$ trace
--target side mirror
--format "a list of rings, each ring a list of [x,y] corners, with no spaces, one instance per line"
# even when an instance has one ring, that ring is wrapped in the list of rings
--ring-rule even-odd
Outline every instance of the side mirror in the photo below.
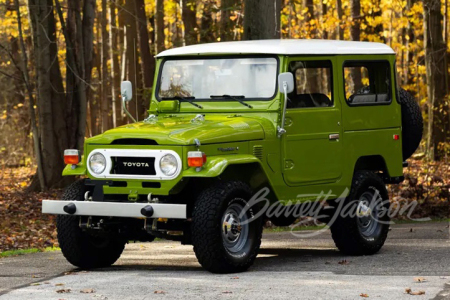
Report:
[[[137,122],[137,121],[130,113],[127,108],[125,103],[131,100],[132,100],[132,83],[129,81],[124,81],[121,83],[121,87],[122,105],[123,109],[125,112],[130,118],[132,120],[135,122]]]
[[[121,84],[121,93],[122,99],[124,102],[132,100],[132,83],[129,81],[123,81]]]
[[[295,85],[294,81],[294,77],[292,73],[288,72],[284,73],[282,73],[278,75],[278,85],[281,92],[285,93],[290,93],[294,91],[294,87]],[[286,90],[283,89],[286,88]]]

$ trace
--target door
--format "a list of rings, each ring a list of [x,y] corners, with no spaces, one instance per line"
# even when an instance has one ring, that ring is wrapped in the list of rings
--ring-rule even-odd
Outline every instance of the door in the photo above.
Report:
[[[338,95],[336,81],[337,68],[332,66],[336,63],[334,57],[322,57],[314,59],[296,58],[291,58],[287,69],[294,74],[295,82],[295,90],[289,95],[289,100],[287,105],[285,126],[286,132],[283,136],[283,174],[286,184],[292,186],[329,183],[337,181],[341,177],[342,161],[342,144],[341,107]]]

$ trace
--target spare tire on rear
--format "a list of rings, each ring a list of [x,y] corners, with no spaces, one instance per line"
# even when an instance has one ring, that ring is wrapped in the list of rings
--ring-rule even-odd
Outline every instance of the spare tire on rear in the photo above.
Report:
[[[416,101],[412,95],[403,89],[399,89],[399,98],[398,100],[401,106],[402,120],[402,139],[403,159],[404,161],[408,158],[415,152],[419,145],[422,138],[423,128],[423,119],[419,104]]]

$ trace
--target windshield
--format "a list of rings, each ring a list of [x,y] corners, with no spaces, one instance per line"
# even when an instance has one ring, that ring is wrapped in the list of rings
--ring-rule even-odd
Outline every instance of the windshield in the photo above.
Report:
[[[195,97],[196,100],[201,99],[210,99],[210,95],[238,95],[248,98],[272,98],[276,92],[277,66],[277,59],[273,57],[265,57],[263,58],[214,58],[192,59],[169,60],[165,61],[163,66],[159,85],[158,98],[167,98],[179,96],[184,97]],[[230,101],[230,99],[224,97],[223,101]]]

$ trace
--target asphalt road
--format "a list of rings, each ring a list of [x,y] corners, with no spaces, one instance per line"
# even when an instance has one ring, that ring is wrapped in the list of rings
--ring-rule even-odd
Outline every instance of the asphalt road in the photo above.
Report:
[[[60,252],[39,253],[0,259],[0,299],[121,299],[153,299],[157,298],[178,299],[185,298],[194,299],[227,298],[240,299],[332,299],[363,299],[367,296],[373,299],[450,299],[450,244],[448,222],[438,223],[394,225],[384,248],[376,256],[350,257],[341,255],[335,248],[328,230],[318,236],[306,238],[292,236],[290,232],[272,233],[265,234],[261,251],[253,267],[246,273],[222,275],[211,274],[203,270],[197,262],[191,246],[183,246],[176,242],[158,242],[128,245],[120,260],[113,267],[88,272],[78,271],[66,262]],[[411,295],[404,292],[408,287],[414,292],[424,291],[423,295]],[[58,289],[71,292],[57,293]],[[311,233],[303,230],[302,234]]]

